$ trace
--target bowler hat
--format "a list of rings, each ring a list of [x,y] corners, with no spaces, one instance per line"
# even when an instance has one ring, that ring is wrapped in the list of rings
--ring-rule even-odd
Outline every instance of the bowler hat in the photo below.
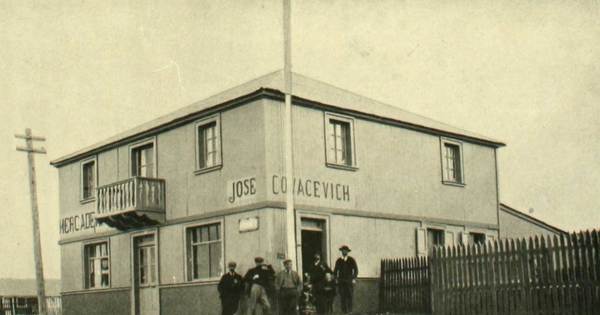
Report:
[[[236,262],[232,261],[231,261],[229,262],[228,263],[228,267],[235,267],[237,266]]]
[[[261,257],[255,257],[254,259],[255,263],[263,263],[264,261],[265,260]]]
[[[293,261],[291,259],[286,259],[282,262],[285,263],[283,264],[290,263]]]
[[[344,245],[339,248],[340,251],[345,250],[349,252],[352,250],[346,245]]]

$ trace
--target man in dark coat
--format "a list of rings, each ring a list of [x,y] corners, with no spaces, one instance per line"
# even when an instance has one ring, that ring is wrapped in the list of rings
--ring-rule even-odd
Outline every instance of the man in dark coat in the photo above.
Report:
[[[355,260],[347,254],[351,251],[348,246],[344,245],[339,248],[342,254],[342,257],[338,258],[335,264],[334,271],[334,275],[337,280],[341,303],[341,308],[343,313],[347,314],[352,312],[353,304],[353,285],[355,284],[358,273],[358,268]]]
[[[243,280],[241,275],[235,272],[236,264],[235,262],[229,262],[228,264],[229,272],[228,272],[222,276],[218,285],[218,290],[221,301],[222,307],[222,315],[233,315],[238,309],[240,297],[243,292]]]
[[[308,268],[309,276],[310,274],[311,284],[314,286],[320,286],[324,280],[326,273],[332,273],[332,271],[326,263],[321,260],[320,254],[316,253],[314,256],[313,264]]]
[[[333,272],[327,264],[321,260],[320,254],[316,253],[314,257],[313,265],[309,269],[310,282],[312,286],[312,292],[314,299],[315,297],[316,310],[318,314],[325,314],[326,298],[323,294],[323,288],[325,284],[326,280],[326,274]]]
[[[254,315],[255,313],[262,314],[271,314],[271,305],[267,291],[272,289],[275,286],[273,285],[275,273],[272,267],[269,265],[264,264],[264,259],[261,257],[256,257],[255,260],[256,267],[249,269],[244,277],[244,281],[247,286],[247,291],[249,295],[247,306],[247,315]]]

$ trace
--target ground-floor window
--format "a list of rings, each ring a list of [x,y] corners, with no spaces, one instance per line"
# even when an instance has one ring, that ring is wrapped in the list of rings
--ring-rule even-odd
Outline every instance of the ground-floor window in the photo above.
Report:
[[[106,288],[110,286],[110,277],[109,254],[108,242],[101,242],[99,243],[89,244],[84,247],[85,262],[86,288]]]
[[[3,309],[7,309],[7,310],[11,309],[12,305],[12,303],[11,299],[6,297],[2,297],[2,305]]]
[[[468,238],[469,236],[468,243],[469,241],[469,245],[478,244],[484,244],[486,240],[486,235],[483,233],[470,232]]]
[[[431,252],[435,246],[443,246],[445,245],[444,236],[444,231],[440,229],[436,229],[428,228],[427,231],[427,244],[428,252],[431,253]]]
[[[217,278],[222,274],[223,268],[223,246],[221,234],[221,222],[190,227],[186,229],[187,249],[187,266],[188,280],[195,280]]]

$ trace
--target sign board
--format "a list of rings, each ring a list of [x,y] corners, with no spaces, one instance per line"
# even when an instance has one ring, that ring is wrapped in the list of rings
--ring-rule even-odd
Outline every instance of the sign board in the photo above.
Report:
[[[259,229],[259,221],[258,217],[248,217],[239,220],[239,232],[245,232],[254,231]]]

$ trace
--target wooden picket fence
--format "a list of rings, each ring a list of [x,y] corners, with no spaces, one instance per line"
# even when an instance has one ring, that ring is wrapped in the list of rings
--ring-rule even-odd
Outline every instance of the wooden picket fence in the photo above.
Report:
[[[380,311],[401,312],[405,311],[420,312],[430,311],[434,314],[451,315],[490,314],[494,315],[521,314],[600,314],[600,231],[587,231],[572,234],[521,239],[501,240],[484,244],[434,248],[431,258],[386,259],[381,262]]]
[[[600,310],[600,245],[598,230],[565,235],[514,240],[503,240],[481,245],[435,248],[431,261],[433,313],[447,315],[492,314],[496,315],[513,314],[598,314]]]
[[[392,259],[385,259],[381,261],[381,268],[379,298],[380,312],[422,312],[429,313],[431,310],[431,294],[429,268],[429,259],[425,257],[410,257],[412,258]]]

